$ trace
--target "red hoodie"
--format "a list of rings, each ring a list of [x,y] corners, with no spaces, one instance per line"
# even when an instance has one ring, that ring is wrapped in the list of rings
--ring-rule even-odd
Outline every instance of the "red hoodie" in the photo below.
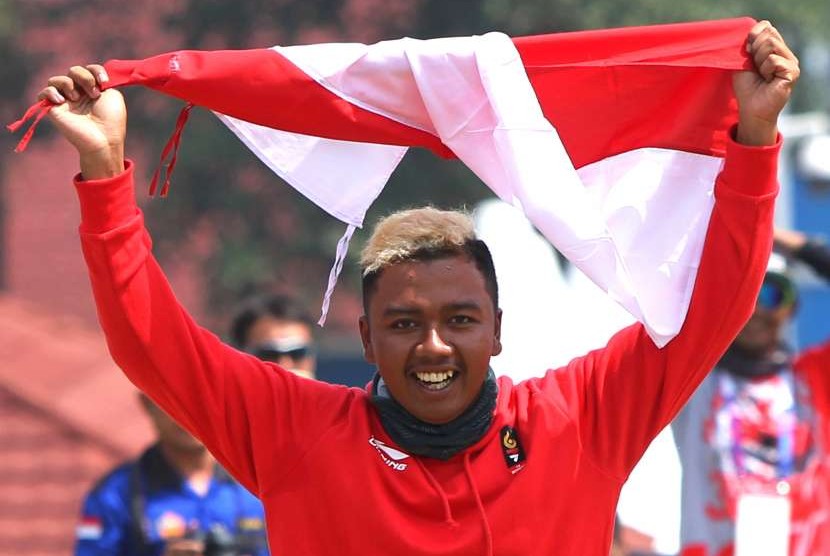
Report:
[[[715,204],[690,309],[681,333],[662,350],[657,349],[638,323],[616,334],[605,349],[593,352],[539,378],[517,384],[500,377],[497,407],[491,429],[478,443],[446,461],[407,455],[385,433],[366,391],[310,381],[226,346],[215,335],[199,327],[178,303],[151,252],[151,241],[134,200],[132,167],[113,179],[76,183],[82,210],[81,238],[101,321],[113,358],[135,384],[203,442],[232,474],[261,498],[265,506],[271,551],[276,554],[329,555],[543,555],[607,556],[620,486],[653,437],[673,418],[751,314],[770,251],[778,147],[750,148],[730,143],[724,168],[716,183]]]

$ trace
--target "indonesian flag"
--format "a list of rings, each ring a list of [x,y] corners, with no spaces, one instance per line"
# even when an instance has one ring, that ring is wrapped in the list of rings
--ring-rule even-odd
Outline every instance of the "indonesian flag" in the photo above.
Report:
[[[111,86],[140,84],[210,109],[274,172],[349,228],[337,252],[340,266],[348,240],[410,146],[425,147],[444,157],[457,157],[503,200],[521,209],[550,242],[644,325],[657,345],[663,346],[681,329],[691,295],[713,202],[713,183],[721,167],[729,128],[737,119],[730,73],[752,67],[744,48],[753,19],[741,19],[510,38],[503,34],[427,40],[403,39],[372,44],[327,44],[238,51],[179,51],[136,61],[113,60],[106,64]]]

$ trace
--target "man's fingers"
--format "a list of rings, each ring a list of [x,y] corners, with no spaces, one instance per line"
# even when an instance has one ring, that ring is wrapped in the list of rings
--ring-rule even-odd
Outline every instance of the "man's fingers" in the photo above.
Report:
[[[54,88],[64,97],[74,102],[80,100],[80,95],[73,80],[69,77],[64,75],[62,76],[53,76],[47,81],[47,85]]]
[[[758,57],[775,53],[795,60],[796,58],[783,39],[773,27],[766,30],[755,38],[750,45],[750,51],[755,59],[758,64]]]
[[[98,84],[101,85],[109,81],[109,77],[105,69],[102,65],[98,64],[91,64],[86,66],[86,68],[96,79]]]
[[[765,41],[756,47],[755,46],[751,54],[756,67],[760,67],[769,56],[777,52],[777,46],[774,41]]]
[[[37,96],[37,100],[47,100],[54,104],[61,104],[65,102],[66,98],[58,92],[56,88],[52,86],[48,86],[40,91]]]
[[[774,29],[771,23],[767,20],[763,20],[756,23],[749,31],[747,40],[749,49],[751,46],[759,36],[769,31]]]
[[[759,73],[765,81],[769,82],[776,78],[794,82],[798,79],[800,72],[797,58],[789,48],[778,31],[768,21],[762,21],[755,25],[750,32],[748,37],[747,48]]]
[[[800,72],[798,65],[791,60],[783,56],[776,54],[772,54],[766,58],[758,69],[759,72],[766,81],[771,81],[776,78],[794,84],[798,79]]]
[[[85,66],[74,66],[70,68],[66,75],[54,76],[47,81],[48,86],[41,91],[38,96],[39,99],[47,99],[56,104],[60,104],[67,99],[74,102],[81,100],[81,95],[85,94],[92,99],[97,99],[101,93],[101,85],[108,82],[109,78],[104,67],[98,64],[92,64]]]
[[[79,87],[92,99],[97,99],[100,95],[101,92],[95,75],[88,69],[82,66],[74,66],[69,69],[67,74],[74,82]]]

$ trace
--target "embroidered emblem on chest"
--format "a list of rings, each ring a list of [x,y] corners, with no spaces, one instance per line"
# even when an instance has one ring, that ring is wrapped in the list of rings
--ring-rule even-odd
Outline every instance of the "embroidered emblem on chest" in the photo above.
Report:
[[[516,430],[509,426],[504,426],[500,431],[501,444],[506,465],[510,471],[514,475],[523,469],[526,457],[521,445],[520,439]]]

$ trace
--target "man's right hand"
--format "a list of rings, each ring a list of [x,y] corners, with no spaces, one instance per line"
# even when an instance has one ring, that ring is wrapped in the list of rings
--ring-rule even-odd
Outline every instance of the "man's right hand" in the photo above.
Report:
[[[114,89],[101,92],[101,85],[107,81],[106,71],[101,65],[73,66],[66,75],[54,76],[48,80],[48,85],[38,95],[38,99],[47,100],[55,105],[49,112],[50,117],[61,133],[78,151],[83,179],[88,180],[112,177],[124,171],[124,147],[127,117],[125,104],[122,95]]]

